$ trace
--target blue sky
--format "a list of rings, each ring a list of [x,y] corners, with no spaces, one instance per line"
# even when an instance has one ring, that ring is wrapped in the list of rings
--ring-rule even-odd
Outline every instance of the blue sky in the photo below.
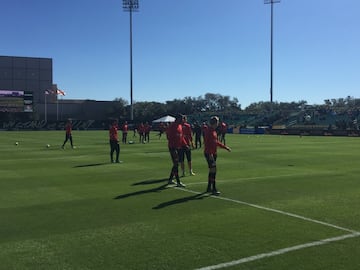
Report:
[[[140,11],[133,14],[133,101],[153,101],[164,102],[169,100],[203,96],[207,93],[216,93],[238,99],[243,108],[254,102],[270,101],[270,5],[265,5],[263,0],[140,0]],[[129,31],[129,14],[122,11],[122,0],[64,0],[60,1],[38,0],[3,0],[1,6],[1,32],[0,55],[36,57],[48,57],[53,59],[53,81],[67,93],[66,99],[79,99],[113,100],[120,97],[130,102]],[[274,56],[273,101],[284,102],[306,100],[310,104],[322,104],[325,98],[360,97],[360,0],[283,0],[274,6]]]

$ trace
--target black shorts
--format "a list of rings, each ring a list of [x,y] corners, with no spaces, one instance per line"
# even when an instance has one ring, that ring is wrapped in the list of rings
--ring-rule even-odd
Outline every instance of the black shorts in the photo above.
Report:
[[[185,155],[188,162],[192,161],[191,160],[191,151],[190,147],[184,147],[180,149],[179,154],[179,159],[180,163],[183,163],[185,159]]]
[[[111,150],[116,150],[119,146],[119,144],[117,140],[109,140],[109,142]]]
[[[212,154],[214,155],[207,154],[205,153],[204,155],[206,159],[208,164],[208,168],[215,168],[216,166],[216,164],[217,154]]]
[[[169,150],[172,160],[172,161],[174,164],[179,163],[179,149],[175,148],[170,148],[169,146]]]
[[[71,133],[67,133],[66,132],[65,137],[66,142],[68,140],[72,140],[72,134]]]

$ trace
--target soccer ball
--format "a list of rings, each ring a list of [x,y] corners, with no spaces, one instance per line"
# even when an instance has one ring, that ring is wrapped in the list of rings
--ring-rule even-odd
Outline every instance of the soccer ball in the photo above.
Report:
[[[17,142],[15,142],[16,147],[19,143]]]
[[[49,148],[50,148],[50,144],[47,144],[46,147]]]

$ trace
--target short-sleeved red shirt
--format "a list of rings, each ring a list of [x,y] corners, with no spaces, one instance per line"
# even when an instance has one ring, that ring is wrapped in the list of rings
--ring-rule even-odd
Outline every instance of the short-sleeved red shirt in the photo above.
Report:
[[[173,122],[175,123],[170,124],[166,131],[168,142],[168,147],[171,148],[176,148],[178,149],[186,145],[186,144],[183,133],[182,125],[179,123]]]
[[[71,123],[67,123],[65,127],[66,133],[68,135],[70,135],[72,131],[72,124]]]
[[[118,129],[117,125],[112,125],[109,130],[109,136],[111,141],[118,141]]]
[[[226,149],[226,146],[219,141],[218,142],[216,130],[214,128],[210,127],[209,127],[205,130],[205,135],[204,142],[205,146],[204,151],[205,154],[216,154],[217,152],[217,148],[218,146],[222,148]]]
[[[127,133],[128,131],[128,124],[124,124],[122,128],[123,133]]]
[[[192,140],[192,131],[191,127],[189,123],[183,123],[183,126],[182,127],[185,140],[188,146],[189,145],[190,147]]]

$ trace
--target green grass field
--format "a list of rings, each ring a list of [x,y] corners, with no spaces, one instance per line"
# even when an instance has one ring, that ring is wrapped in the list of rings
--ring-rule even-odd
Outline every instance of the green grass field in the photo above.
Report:
[[[166,186],[171,166],[165,138],[159,139],[153,134],[150,144],[121,145],[121,164],[109,164],[108,131],[73,131],[76,149],[60,149],[64,137],[64,131],[0,132],[0,269],[157,269],[205,269],[252,269],[263,270],[296,269],[360,270],[360,143],[359,138],[326,137],[268,136],[227,135],[227,144],[234,150],[230,153],[219,148],[217,184],[222,196],[216,197],[204,193],[207,185],[207,166],[201,150],[193,150],[193,166],[196,176],[187,176],[181,179],[187,186],[183,189]]]

